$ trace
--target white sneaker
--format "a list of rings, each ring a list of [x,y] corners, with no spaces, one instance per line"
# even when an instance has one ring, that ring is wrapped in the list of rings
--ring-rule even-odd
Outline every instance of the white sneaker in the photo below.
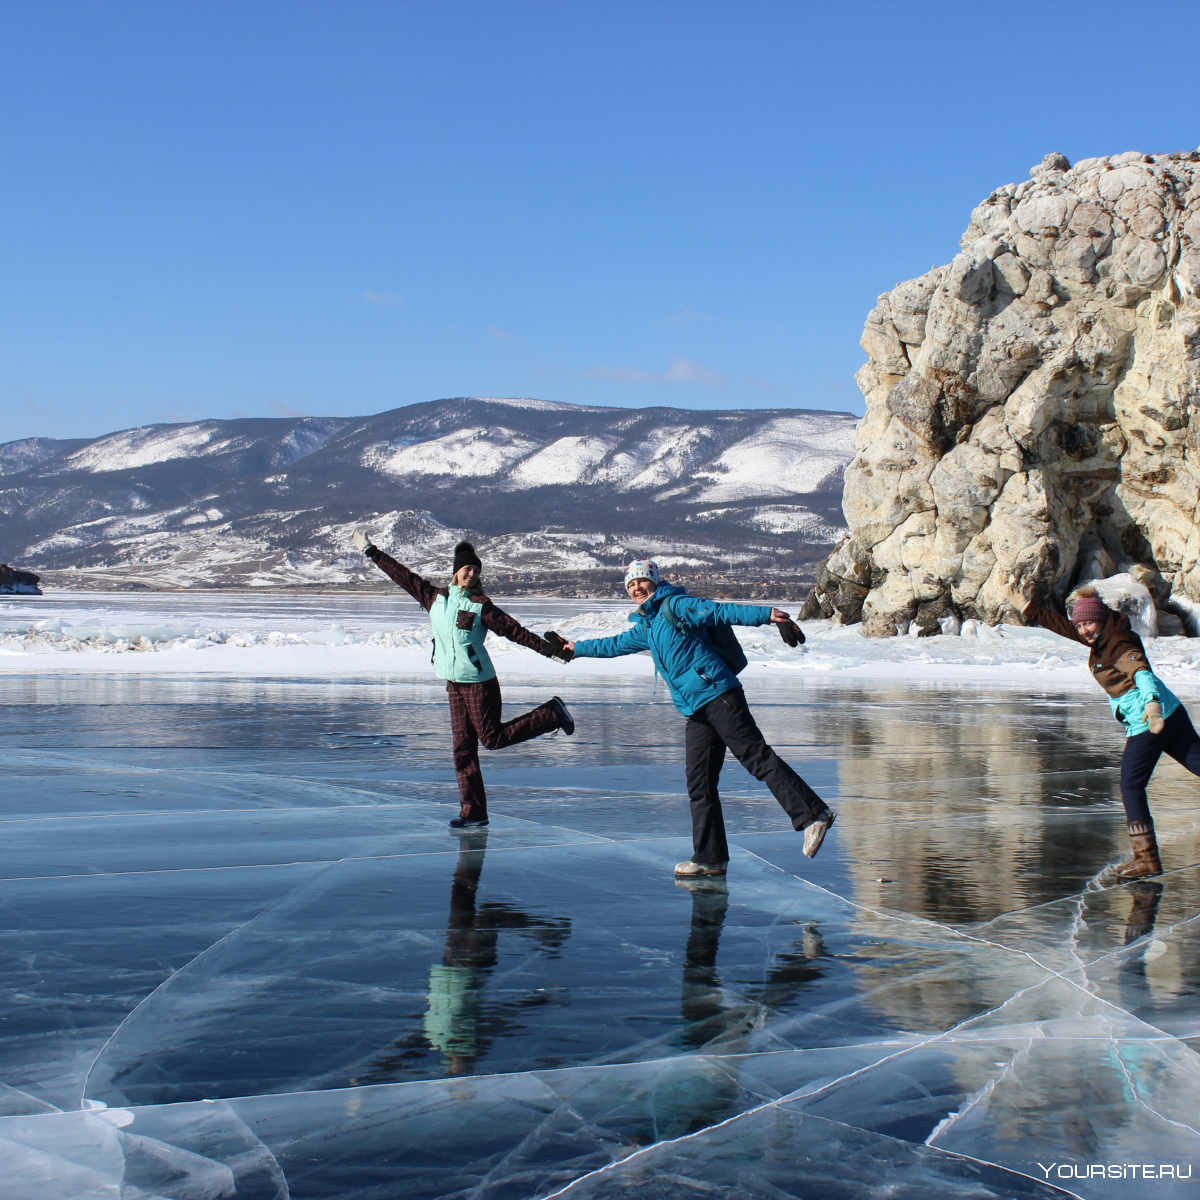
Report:
[[[803,829],[804,837],[803,851],[804,855],[811,858],[815,856],[819,849],[827,832],[836,819],[836,814],[830,809],[824,817],[811,823]]]
[[[674,872],[677,877],[725,876],[728,863],[704,864],[695,863],[689,860],[676,865]]]

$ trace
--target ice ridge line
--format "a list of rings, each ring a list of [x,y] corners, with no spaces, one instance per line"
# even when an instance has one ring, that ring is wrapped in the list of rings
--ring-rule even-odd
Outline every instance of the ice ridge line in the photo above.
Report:
[[[83,1087],[83,1098],[87,1097],[91,1078],[97,1064],[119,1033],[141,1008],[182,973],[225,942],[241,932],[285,900],[295,889],[289,889],[285,894],[266,906],[243,923],[230,930],[215,942],[206,947],[185,964],[174,970],[132,1008],[115,1028],[96,1053],[85,1077]]]
[[[1098,995],[1095,991],[1087,974],[1086,968],[1076,954],[1071,953],[1078,970],[1078,975],[1082,982],[1068,976],[1069,968],[1060,971],[1042,962],[1030,952],[1003,946],[985,939],[976,938],[965,933],[961,935],[970,940],[1025,957],[1045,973],[1048,977],[1018,990],[992,1009],[969,1018],[932,1037],[924,1039],[900,1051],[831,1081],[810,1093],[801,1090],[792,1095],[796,1098],[815,1096],[843,1082],[867,1071],[875,1069],[882,1064],[899,1058],[913,1050],[922,1049],[934,1044],[968,1025],[979,1022],[997,1013],[1023,995],[1056,979],[1060,980],[1110,1010],[1121,1014],[1136,1023],[1161,1034],[1163,1040],[1182,1045],[1181,1040],[1168,1032],[1153,1025],[1125,1009]],[[858,909],[886,919],[898,919],[842,897],[808,881],[803,881]],[[1077,895],[1078,910],[1077,921],[1082,920],[1083,892]],[[919,918],[910,918],[937,928],[949,928],[938,923]],[[1149,1111],[1153,1111],[1139,1096],[1139,1100]],[[1115,1043],[1110,1033],[1109,1041]],[[1151,1039],[1138,1039],[1145,1042]],[[1072,931],[1077,927],[1073,924]],[[1129,1080],[1129,1086],[1133,1086]]]
[[[1119,1053],[1113,1053],[1125,1079],[1126,1088],[1142,1108],[1168,1124],[1189,1132],[1193,1134],[1200,1134],[1200,1130],[1195,1127],[1168,1117],[1164,1114],[1159,1112],[1146,1102],[1139,1090],[1122,1057]],[[1110,1040],[1115,1052],[1117,1040],[1111,1033],[1111,1019],[1106,1022],[1110,1029]]]

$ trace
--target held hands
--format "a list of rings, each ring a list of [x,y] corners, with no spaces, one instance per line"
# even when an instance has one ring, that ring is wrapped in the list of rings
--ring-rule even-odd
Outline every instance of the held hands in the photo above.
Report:
[[[1151,733],[1157,735],[1162,732],[1165,724],[1162,714],[1161,704],[1155,700],[1145,704],[1145,716]]]
[[[361,553],[366,554],[369,549],[373,548],[373,544],[368,535],[364,532],[356,530],[352,535],[352,540],[355,546]]]
[[[543,640],[549,647],[548,656],[563,662],[570,662],[574,656],[574,643],[565,641],[556,631],[547,631],[543,636]]]

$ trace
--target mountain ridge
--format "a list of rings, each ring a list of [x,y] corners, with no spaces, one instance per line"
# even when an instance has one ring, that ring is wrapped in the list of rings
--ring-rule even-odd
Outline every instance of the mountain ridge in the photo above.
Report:
[[[344,550],[350,527],[373,523],[382,545],[391,539],[416,567],[432,569],[460,535],[475,537],[496,573],[610,572],[630,552],[650,552],[683,568],[710,569],[731,559],[758,570],[801,571],[842,535],[841,477],[850,458],[857,419],[849,414],[795,409],[739,410],[621,409],[518,398],[464,397],[423,402],[364,417],[244,418],[142,426],[88,439],[29,439],[0,445],[0,541],[13,564],[90,586],[353,586],[374,584],[371,572]]]

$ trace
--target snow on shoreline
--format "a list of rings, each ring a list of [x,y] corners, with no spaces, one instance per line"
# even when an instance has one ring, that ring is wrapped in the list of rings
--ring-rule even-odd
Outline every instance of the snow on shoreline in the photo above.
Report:
[[[285,607],[182,605],[172,597],[123,598],[104,608],[59,596],[52,605],[0,604],[0,673],[77,672],[283,676],[429,675],[432,636],[427,617],[414,605],[369,605],[300,599]],[[798,651],[786,648],[771,626],[738,631],[750,661],[748,674],[877,680],[901,680],[1092,688],[1085,648],[1037,628],[968,626],[963,635],[864,639],[859,626],[843,627],[817,620],[804,625],[808,643]],[[539,631],[553,627],[571,639],[608,636],[626,630],[628,606],[617,602],[579,602],[544,600],[509,604],[515,616]],[[491,635],[487,642],[502,677],[566,672],[591,676],[652,676],[648,655],[560,664]],[[1173,637],[1148,640],[1148,651],[1158,673],[1173,689],[1200,694],[1200,639]]]

